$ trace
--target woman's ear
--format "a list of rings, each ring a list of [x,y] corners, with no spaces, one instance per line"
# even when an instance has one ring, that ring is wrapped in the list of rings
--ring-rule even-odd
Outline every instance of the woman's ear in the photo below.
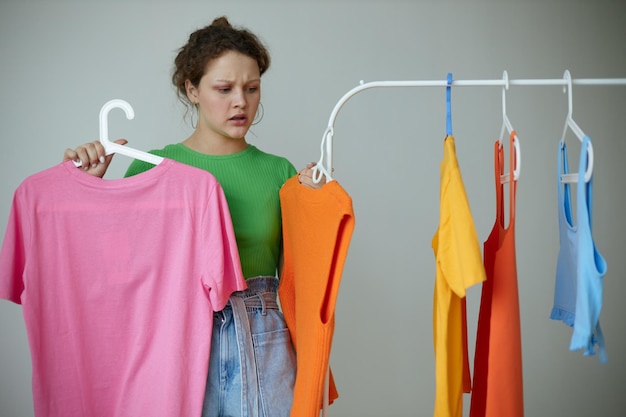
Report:
[[[194,86],[192,82],[188,79],[185,82],[185,87],[187,96],[189,100],[193,105],[198,104],[198,91],[196,86]]]

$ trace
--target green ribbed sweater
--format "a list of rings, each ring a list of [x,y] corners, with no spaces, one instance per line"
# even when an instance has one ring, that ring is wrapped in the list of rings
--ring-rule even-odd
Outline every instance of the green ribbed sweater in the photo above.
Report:
[[[286,180],[296,174],[296,168],[285,158],[266,153],[251,145],[241,152],[228,155],[208,155],[196,152],[180,143],[167,146],[163,149],[149,151],[154,154],[205,170],[213,174],[222,186],[228,203],[235,233],[244,277],[249,278],[259,276],[276,276],[281,248],[281,216],[279,191]],[[126,172],[127,177],[146,171],[155,165],[135,159]]]

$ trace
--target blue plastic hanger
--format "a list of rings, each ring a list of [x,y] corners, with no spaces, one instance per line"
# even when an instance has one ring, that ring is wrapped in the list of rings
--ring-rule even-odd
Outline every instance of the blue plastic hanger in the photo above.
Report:
[[[452,73],[448,73],[447,77],[446,98],[446,107],[447,111],[446,124],[446,128],[447,136],[453,136],[452,129],[451,104],[451,89],[453,78]]]

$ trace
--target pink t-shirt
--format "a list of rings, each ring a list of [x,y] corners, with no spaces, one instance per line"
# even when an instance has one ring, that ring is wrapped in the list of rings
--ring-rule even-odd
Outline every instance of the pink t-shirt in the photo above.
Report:
[[[200,416],[207,373],[213,312],[222,309],[233,291],[245,289],[230,215],[221,186],[208,172],[166,159],[153,169],[130,178],[105,180],[85,174],[68,161],[28,177],[16,190],[0,255],[0,297],[22,305],[31,353],[33,397],[36,417]]]

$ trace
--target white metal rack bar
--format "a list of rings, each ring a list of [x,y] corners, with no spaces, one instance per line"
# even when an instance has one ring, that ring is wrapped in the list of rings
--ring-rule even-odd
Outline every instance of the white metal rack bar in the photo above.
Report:
[[[330,115],[327,127],[322,138],[321,149],[321,157],[318,163],[318,168],[314,170],[314,179],[319,181],[323,173],[332,180],[333,159],[332,161],[332,142],[334,131],[334,125],[339,112],[349,99],[362,91],[373,88],[448,87],[448,80],[413,80],[409,81],[385,81],[361,82],[358,86],[353,88],[344,94],[335,105]],[[626,85],[626,78],[593,78],[569,79],[569,71],[566,70],[564,78],[550,79],[515,79],[453,80],[449,86],[454,87],[499,86],[561,86],[566,87],[571,84],[576,85],[595,86]],[[326,155],[326,163],[324,160]]]

